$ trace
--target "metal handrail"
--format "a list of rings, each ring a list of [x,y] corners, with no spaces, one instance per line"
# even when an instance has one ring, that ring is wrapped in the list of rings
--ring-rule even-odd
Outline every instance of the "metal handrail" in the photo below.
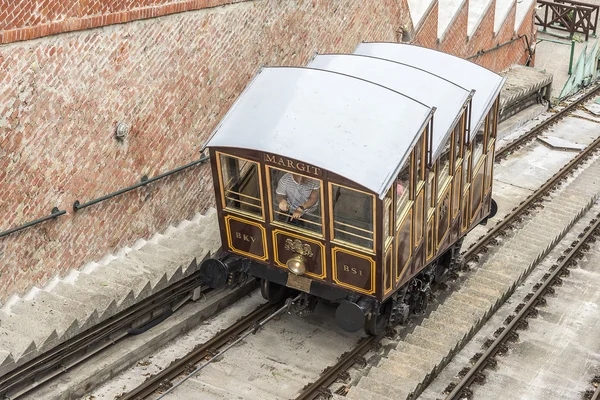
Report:
[[[52,210],[50,215],[35,220],[18,227],[7,230],[0,233],[0,238],[7,236],[11,234],[27,228],[38,224],[47,221],[47,220],[56,218],[62,215],[66,214],[66,210],[59,210],[56,206]]]
[[[146,185],[191,167],[205,162],[209,160],[210,156],[202,156],[200,159],[157,176],[149,179],[147,176],[143,176],[141,182],[120,190],[101,197],[87,202],[82,204],[79,200],[76,200],[73,205],[73,210],[76,211],[82,209],[109,199]]]

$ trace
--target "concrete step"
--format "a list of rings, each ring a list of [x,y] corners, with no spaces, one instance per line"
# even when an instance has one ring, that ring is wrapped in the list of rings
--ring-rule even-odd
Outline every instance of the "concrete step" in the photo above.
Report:
[[[98,322],[100,315],[104,314],[104,311],[109,308],[114,301],[113,296],[112,296],[104,290],[100,291],[91,290],[91,286],[81,285],[82,282],[78,285],[63,282],[59,282],[54,289],[52,293],[65,298],[69,300],[71,304],[83,304],[83,308],[87,311],[88,315],[87,319],[83,319],[80,321],[82,327],[88,323],[90,326]]]
[[[20,321],[28,320],[39,325],[48,327],[57,334],[57,339],[63,335],[76,319],[72,317],[67,309],[63,306],[60,310],[53,308],[51,304],[46,303],[37,298],[35,300],[23,302],[12,307],[11,312]],[[50,338],[46,338],[43,342],[47,342]],[[40,348],[41,342],[36,342]]]
[[[496,0],[496,5],[494,19],[494,34],[497,34],[500,30],[509,16],[511,12],[515,12],[512,10],[516,9],[516,5],[517,1],[515,0]],[[514,31],[514,26],[510,29]]]
[[[356,387],[359,388],[387,399],[399,399],[406,398],[410,392],[402,389],[408,382],[404,381],[404,376],[391,374],[386,371],[376,367],[374,367],[368,376],[363,376]]]
[[[522,25],[525,20],[525,18],[528,13],[534,6],[535,0],[521,0],[517,1],[516,8],[515,29],[514,27],[515,32],[518,32]]]
[[[398,363],[402,363],[411,365],[416,368],[422,370],[432,370],[437,363],[430,361],[414,354],[410,354],[395,352],[389,353],[387,358],[391,361]]]
[[[462,331],[465,326],[459,326],[439,321],[436,317],[436,319],[429,318],[424,320],[421,326],[429,331],[441,333],[443,336],[448,338],[450,342],[457,342],[464,337],[464,333]]]
[[[5,350],[0,350],[0,377],[14,368],[14,359],[11,353]],[[0,337],[0,346],[3,346],[2,340]]]
[[[7,315],[3,313],[0,316],[0,347],[3,351],[3,354],[8,353],[0,363],[5,366],[10,363],[10,358],[15,363],[24,355],[36,351],[38,347],[44,344],[49,337],[53,336],[54,329],[50,327],[41,327],[34,322],[28,319],[23,319],[13,315]]]
[[[401,397],[401,393],[399,393],[395,396],[391,397],[383,396],[358,386],[353,386],[345,397],[345,398],[349,400],[388,400],[392,399],[399,400],[404,399]]]
[[[466,0],[439,0],[438,13],[438,39],[443,40],[448,29],[451,26],[457,15],[463,8],[465,4]]]
[[[492,4],[493,0],[470,0],[469,2],[467,34],[469,38],[472,37],[476,30],[480,25],[483,20],[489,18],[493,18],[493,15],[487,15],[493,13],[493,12],[490,8]]]
[[[415,32],[418,31],[426,17],[437,2],[437,0],[408,0],[409,9]]]
[[[190,220],[185,220],[148,239],[139,239],[129,247],[125,247],[96,261],[87,262],[81,269],[69,271],[64,277],[56,277],[41,289],[33,288],[22,298],[14,295],[0,310],[0,367],[5,373],[54,346],[88,329],[156,292],[196,271],[198,264],[212,253],[220,249],[216,210],[210,208],[205,215],[197,214]]]
[[[140,251],[128,254],[126,260],[137,264],[143,266],[144,270],[147,270],[147,276],[151,284],[154,293],[163,289],[173,282],[179,280],[183,274],[183,266],[177,265],[175,264],[171,265],[171,260],[160,255],[151,255],[145,252]]]

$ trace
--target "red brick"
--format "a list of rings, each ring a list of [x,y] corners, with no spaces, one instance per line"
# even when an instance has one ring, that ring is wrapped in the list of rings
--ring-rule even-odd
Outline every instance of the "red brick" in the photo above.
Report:
[[[0,122],[6,119],[7,129],[0,130],[0,154],[7,152],[0,182],[0,205],[7,215],[0,224],[1,231],[48,214],[53,206],[68,210],[68,215],[0,240],[0,262],[3,272],[0,278],[0,299],[19,292],[104,255],[204,210],[214,202],[208,165],[199,166],[75,213],[71,210],[74,200],[87,201],[138,182],[143,173],[153,176],[198,159],[198,149],[261,65],[305,65],[315,52],[351,52],[360,41],[396,41],[399,21],[409,21],[406,7],[394,0],[371,2],[348,0],[340,2],[335,14],[328,0],[287,2],[268,1],[236,5],[203,12],[180,13],[157,19],[152,23],[132,22],[116,26],[109,30],[93,29],[70,35],[57,35],[4,47],[1,61],[4,80],[16,83],[0,88]],[[66,20],[83,21],[64,13],[73,7],[48,10],[41,22],[49,34],[66,28]],[[117,121],[130,123],[131,133],[123,144],[112,137]],[[99,9],[89,6],[85,18],[106,23],[109,15],[95,13]],[[115,0],[108,9],[113,17],[123,11]],[[72,0],[60,4],[72,5]]]
[[[209,166],[200,166],[75,213],[71,211],[74,200],[87,201],[138,182],[143,173],[154,176],[198,158],[198,149],[261,65],[303,66],[316,53],[351,52],[360,41],[399,41],[399,26],[412,28],[406,0],[383,0],[377,1],[339,0],[336,13],[329,0],[236,2],[241,4],[207,11],[173,14],[148,23],[130,22],[108,29],[92,29],[4,47],[0,59],[3,79],[16,84],[0,87],[0,120],[8,127],[0,129],[0,209],[8,210],[0,225],[0,231],[48,214],[53,205],[68,211],[68,215],[0,240],[0,300],[86,263],[203,210],[214,203]],[[0,41],[12,43],[26,30],[35,38],[76,29],[153,16],[171,10],[199,9],[224,4],[224,0],[213,2],[201,0],[180,2],[182,8],[172,7],[176,2],[164,0],[88,1],[85,6],[75,7],[76,0],[53,1],[41,14],[36,30],[21,20],[0,21]],[[416,43],[467,57],[481,50],[489,49],[513,36],[514,13],[495,37],[492,31],[493,21],[482,24],[470,40],[466,42],[466,8],[462,8],[441,42],[437,43],[437,3],[414,34]],[[527,57],[521,40],[473,60],[496,71]],[[112,137],[118,121],[130,123],[130,135],[122,144]],[[532,8],[518,34],[534,35]],[[14,7],[1,3],[0,10],[14,16]],[[22,6],[36,3],[31,0],[20,2]]]
[[[438,34],[437,30],[438,22],[438,12],[439,4],[437,0],[435,0],[435,3],[430,10],[430,12],[424,18],[415,34],[414,43],[418,44],[418,45],[430,48],[435,48],[437,42]]]

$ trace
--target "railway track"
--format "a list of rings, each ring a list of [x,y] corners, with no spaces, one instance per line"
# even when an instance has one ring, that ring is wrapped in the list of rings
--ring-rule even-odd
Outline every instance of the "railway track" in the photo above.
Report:
[[[214,399],[279,399],[298,392],[306,383],[318,377],[323,368],[334,359],[341,356],[343,349],[361,341],[360,335],[341,332],[336,329],[331,316],[317,315],[313,318],[286,317],[287,311],[295,309],[291,298],[284,304],[262,305],[255,310],[158,373],[150,377],[139,386],[119,396],[119,400],[130,399],[191,398]],[[319,312],[334,312],[333,307],[323,307]]]
[[[589,391],[590,395],[589,400],[600,400],[600,376],[595,376],[591,383],[595,389],[596,390],[593,389]]]
[[[463,255],[472,263],[486,261],[484,267],[470,275],[472,285],[461,285],[460,293],[453,294],[437,311],[438,320],[429,317],[397,346],[398,354],[392,354],[396,362],[384,363],[372,368],[368,376],[362,378],[358,386],[351,388],[348,398],[356,399],[369,398],[416,398],[450,360],[469,340],[489,317],[495,312],[541,260],[559,241],[595,201],[595,194],[588,192],[588,201],[578,211],[570,199],[571,194],[576,193],[600,173],[600,166],[597,162],[575,179],[578,183],[565,193],[564,200],[550,193],[557,190],[573,171],[588,161],[600,146],[600,138],[598,138],[483,236]],[[572,219],[568,221],[562,218],[563,228],[555,227],[555,239],[548,243],[538,240],[548,235],[548,228],[561,223],[561,216],[570,215]],[[333,382],[343,367],[336,365],[321,378],[321,382]],[[327,384],[316,383],[310,394],[303,394],[300,398],[314,398]],[[385,384],[394,381],[412,382],[412,387],[404,392],[396,386]],[[506,277],[504,265],[510,265],[517,262],[525,268],[512,268],[512,277]],[[538,214],[531,224],[521,224],[528,214]],[[497,281],[507,283],[503,290],[492,289]],[[452,345],[444,347],[435,342],[441,337]],[[499,247],[499,251],[493,256],[489,254],[491,246]],[[526,253],[529,247],[529,257],[517,257],[519,252]],[[385,377],[384,381],[368,378],[372,375]],[[548,200],[546,205],[542,204],[543,199]],[[538,252],[531,252],[531,246]],[[436,353],[432,359],[430,352]],[[511,229],[518,226],[518,230]]]
[[[496,157],[496,161],[500,161],[539,135],[539,134],[558,122],[565,117],[596,96],[600,94],[600,84],[587,92],[550,117],[534,127],[525,134],[516,139],[497,151]]]
[[[0,398],[17,398],[27,393],[56,376],[91,357],[108,346],[129,335],[142,332],[170,315],[192,297],[194,290],[199,289],[202,294],[209,294],[212,290],[202,286],[197,272],[185,280],[180,281],[114,316],[100,324],[65,342],[55,348],[0,377]]]
[[[23,394],[42,383],[77,364],[114,342],[115,339],[125,337],[131,329],[131,324],[135,321],[143,320],[143,315],[155,315],[157,309],[167,309],[166,304],[178,303],[188,297],[192,286],[198,287],[201,283],[193,282],[189,288],[184,289],[190,281],[186,281],[169,288],[109,320],[82,335],[78,336],[10,373],[0,378],[0,393],[5,395],[9,393]],[[480,254],[487,251],[489,246],[498,242],[497,236],[505,231],[521,217],[530,211],[535,202],[544,197],[577,166],[582,164],[598,147],[600,143],[599,138],[531,196],[500,223],[493,228],[464,254],[466,259],[473,260]],[[500,150],[497,159],[504,157],[534,138],[545,129],[552,125],[600,92],[600,85],[534,128],[524,136]],[[375,342],[368,344],[365,340],[364,347],[357,354],[373,346]],[[331,377],[315,386],[322,388]],[[176,298],[172,296],[175,292],[180,297]],[[90,352],[89,348],[95,348],[98,350]],[[126,323],[130,326],[125,329]],[[170,293],[171,297],[165,297]]]
[[[600,234],[600,213],[591,222],[579,235],[580,239],[572,244],[550,269],[537,283],[516,310],[516,314],[511,315],[507,320],[508,324],[500,327],[496,330],[497,336],[493,341],[489,340],[487,344],[489,345],[483,354],[474,355],[475,364],[463,372],[464,376],[458,383],[449,385],[449,392],[445,400],[456,400],[472,396],[471,385],[476,382],[483,382],[487,379],[482,373],[487,368],[497,365],[496,355],[507,352],[508,342],[516,340],[519,336],[518,330],[526,328],[528,324],[528,319],[534,317],[538,314],[538,308],[546,304],[546,297],[555,293],[554,286],[562,284],[563,277],[569,275],[569,269],[576,267],[578,263],[590,249]],[[591,263],[598,261],[596,256]],[[510,392],[505,398],[511,398]]]
[[[249,332],[255,332],[262,326],[261,322],[274,315],[278,315],[287,308],[287,306],[281,307],[283,303],[275,304],[265,303],[251,313],[226,329],[220,332],[214,337],[200,346],[185,357],[177,360],[164,370],[148,379],[142,384],[131,391],[119,397],[120,400],[127,400],[144,399],[151,395],[158,390],[164,387],[166,381],[172,389],[172,381],[189,370],[191,365],[196,365],[207,359],[210,361],[221,355],[220,350],[227,348],[233,338],[239,339]]]
[[[455,304],[442,314],[446,316],[456,312],[462,321],[472,320],[479,306],[487,306],[485,314],[479,323],[483,323],[502,303],[535,266],[568,231],[591,206],[595,198],[590,191],[582,190],[591,176],[600,175],[600,162],[589,161],[592,155],[600,145],[600,139],[597,139],[549,180],[522,204],[514,209],[504,220],[478,241],[465,255],[473,262],[478,254],[480,258],[487,257],[489,262],[491,241],[497,245],[504,241],[507,245],[498,247],[516,248],[508,244],[523,241],[522,237],[530,235],[535,248],[529,252],[530,262],[523,264],[528,255],[523,256],[518,268],[512,270],[513,277],[493,275],[494,279],[508,286],[503,292],[484,292],[490,276],[482,277],[476,273],[466,274],[470,276],[476,275],[474,281],[479,284],[464,291],[464,282],[461,286],[463,298],[457,301],[453,295],[440,307],[447,307],[451,303]],[[328,387],[341,379],[347,379],[346,372],[353,365],[365,361],[362,357],[376,348],[382,336],[363,339],[331,365],[314,381],[300,390],[297,399],[314,399],[328,392]],[[417,343],[424,342],[434,345],[434,353],[440,354],[442,348],[427,340],[422,331],[433,329],[438,333],[449,327],[438,321],[433,323],[429,317],[406,338],[408,344],[404,344],[406,348],[419,348]],[[387,379],[410,380],[410,375],[396,371],[377,370],[377,374],[386,374]],[[555,237],[551,244],[546,244],[534,237],[544,237],[549,231],[548,221],[554,223]],[[470,322],[459,325],[468,332],[462,336],[464,344],[476,331]],[[565,183],[566,177],[586,162],[590,165],[570,182]],[[512,238],[495,239],[502,232],[507,232],[518,223],[521,229],[511,231]],[[362,398],[365,393],[352,388],[347,398]],[[408,397],[415,398],[426,385],[422,384],[418,389],[404,394]],[[204,380],[200,386],[196,381],[196,390],[203,390],[209,384]],[[527,227],[523,223],[526,213],[533,224]],[[381,390],[386,390],[385,386],[377,383],[379,394],[384,395]],[[585,193],[579,200],[572,196],[577,193]],[[451,336],[447,334],[442,336],[446,339],[451,338],[458,339],[457,335]],[[397,387],[389,387],[395,394],[400,394]],[[450,350],[456,352],[461,347],[460,343]],[[489,267],[489,274],[500,274]],[[540,199],[546,199],[546,205],[541,206]],[[417,341],[411,338],[415,333],[419,336]],[[419,363],[416,357],[406,359]],[[434,375],[430,373],[425,379],[433,379]],[[496,260],[496,268],[502,266]],[[403,346],[402,342],[397,344],[396,348]],[[525,253],[523,246],[518,247]],[[413,368],[409,373],[417,372]],[[319,341],[317,336],[312,340]],[[122,398],[136,398],[127,396]]]

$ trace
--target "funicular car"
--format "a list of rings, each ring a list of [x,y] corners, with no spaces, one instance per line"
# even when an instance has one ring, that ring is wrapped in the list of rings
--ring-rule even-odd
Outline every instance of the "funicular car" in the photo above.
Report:
[[[390,321],[397,322],[425,306],[431,283],[442,280],[456,261],[464,235],[492,212],[492,178],[499,96],[504,78],[475,64],[450,55],[412,45],[389,43],[362,43],[352,55],[316,55],[305,68],[287,67],[263,68],[242,93],[208,140],[223,247],[223,255],[203,262],[200,271],[208,285],[218,287],[250,277],[260,278],[262,295],[270,301],[280,301],[290,289],[303,292],[303,306],[312,307],[318,298],[340,303],[335,316],[341,327],[352,332],[364,327],[369,334],[380,334]]]

